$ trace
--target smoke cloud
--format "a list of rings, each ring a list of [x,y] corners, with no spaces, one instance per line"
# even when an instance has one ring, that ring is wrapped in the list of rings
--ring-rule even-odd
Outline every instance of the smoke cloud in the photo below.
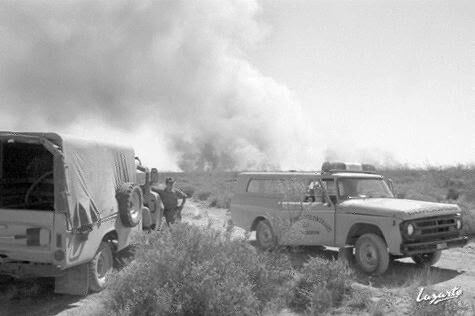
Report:
[[[259,6],[255,0],[145,1],[76,1],[2,1],[0,5],[0,92],[1,115],[15,118],[8,126],[18,129],[68,130],[92,119],[101,124],[101,128],[94,126],[93,130],[113,130],[123,134],[132,134],[145,129],[148,136],[167,139],[159,143],[172,153],[181,169],[272,169],[304,162],[310,150],[304,140],[311,133],[300,106],[294,102],[290,91],[272,79],[264,76],[246,60],[246,50],[256,44],[265,34],[266,27],[258,23]]]
[[[144,162],[160,169],[204,170],[219,169],[318,169],[323,158],[333,158],[339,150],[324,151],[329,141],[316,129],[288,89],[271,78],[264,76],[245,56],[266,34],[267,27],[259,22],[259,6],[256,0],[190,0],[132,1],[120,0],[88,1],[67,0],[20,1],[0,2],[0,123],[3,129],[70,132],[78,135],[126,142],[133,146]]]

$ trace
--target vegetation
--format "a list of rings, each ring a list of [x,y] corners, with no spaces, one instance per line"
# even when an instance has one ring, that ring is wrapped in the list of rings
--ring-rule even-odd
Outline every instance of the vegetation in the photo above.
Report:
[[[229,232],[221,232],[211,229],[204,230],[187,224],[178,224],[169,229],[154,233],[141,235],[136,252],[136,258],[132,263],[116,274],[106,293],[106,310],[115,315],[251,315],[274,314],[284,309],[296,312],[312,314],[334,311],[345,306],[362,311],[368,311],[373,308],[370,300],[350,287],[354,280],[353,272],[343,262],[314,257],[299,268],[293,267],[286,253],[258,251],[245,240],[231,239]]]

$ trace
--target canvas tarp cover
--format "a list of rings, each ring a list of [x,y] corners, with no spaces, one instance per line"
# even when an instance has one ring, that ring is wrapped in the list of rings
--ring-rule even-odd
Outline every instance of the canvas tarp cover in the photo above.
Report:
[[[74,229],[97,222],[102,219],[117,212],[116,192],[119,186],[126,182],[136,182],[134,150],[132,148],[92,141],[68,137],[62,137],[62,147],[64,162],[66,167],[65,174],[67,184],[69,211],[70,222]]]

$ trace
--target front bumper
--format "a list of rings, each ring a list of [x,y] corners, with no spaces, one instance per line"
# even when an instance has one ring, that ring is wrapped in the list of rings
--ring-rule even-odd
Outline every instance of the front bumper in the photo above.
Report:
[[[444,240],[432,241],[428,242],[406,243],[401,244],[401,252],[405,255],[409,256],[419,254],[433,252],[440,250],[452,248],[465,246],[468,242],[468,237],[464,236]]]

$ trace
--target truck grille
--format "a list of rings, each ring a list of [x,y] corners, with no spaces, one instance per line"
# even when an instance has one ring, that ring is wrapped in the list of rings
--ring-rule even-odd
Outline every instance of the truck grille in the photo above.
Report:
[[[459,231],[456,226],[456,215],[449,215],[447,216],[440,216],[428,218],[424,218],[410,221],[415,227],[415,231],[413,236],[411,236],[411,241],[417,242],[420,241],[430,241],[443,240],[453,238],[459,236]]]

